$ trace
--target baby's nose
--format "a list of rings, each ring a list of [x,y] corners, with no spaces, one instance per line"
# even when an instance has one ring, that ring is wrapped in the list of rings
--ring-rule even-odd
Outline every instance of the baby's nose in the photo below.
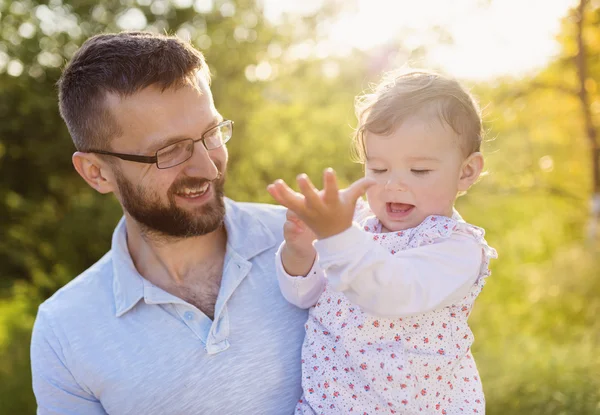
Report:
[[[406,186],[403,180],[402,179],[398,177],[394,178],[393,177],[388,179],[385,185],[386,190],[397,191],[402,191],[406,190]]]

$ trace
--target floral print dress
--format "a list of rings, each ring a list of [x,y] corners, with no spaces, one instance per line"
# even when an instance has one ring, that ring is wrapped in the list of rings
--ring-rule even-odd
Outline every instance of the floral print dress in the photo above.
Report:
[[[399,232],[381,233],[381,224],[373,215],[361,221],[364,230],[373,234],[371,238],[393,253],[433,243],[457,233],[472,237],[481,247],[482,259],[479,275],[466,296],[450,305],[424,313],[394,318],[382,318],[368,314],[350,302],[342,292],[333,290],[328,282],[318,301],[310,310],[302,353],[302,381],[304,393],[296,408],[296,414],[469,414],[485,412],[485,400],[477,368],[471,352],[473,335],[467,323],[474,302],[489,275],[489,260],[496,257],[496,251],[485,242],[483,229],[466,223],[455,213],[452,218],[441,216],[430,216],[417,227]]]

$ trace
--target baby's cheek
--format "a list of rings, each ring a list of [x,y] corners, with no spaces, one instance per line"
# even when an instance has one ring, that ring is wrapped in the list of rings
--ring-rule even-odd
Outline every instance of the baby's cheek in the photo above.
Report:
[[[383,187],[377,184],[367,190],[366,195],[369,206],[371,210],[376,216],[380,217],[385,211],[385,202],[383,199],[384,194]]]
[[[429,210],[438,214],[447,214],[448,211],[451,211],[452,206],[453,206],[456,194],[452,192],[447,189],[440,189],[437,191],[428,192],[426,196],[428,201]]]
[[[367,200],[372,209],[373,205],[377,203],[377,199],[381,197],[378,196],[380,193],[379,185],[375,184],[368,189],[366,193]]]

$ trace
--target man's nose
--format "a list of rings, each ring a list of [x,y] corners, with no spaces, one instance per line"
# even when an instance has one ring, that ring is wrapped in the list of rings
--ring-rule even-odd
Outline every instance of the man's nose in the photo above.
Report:
[[[206,178],[204,179],[212,180],[216,179],[220,173],[214,161],[211,156],[216,150],[210,151],[205,148],[201,142],[196,143],[192,157],[185,162],[185,172],[188,176]]]

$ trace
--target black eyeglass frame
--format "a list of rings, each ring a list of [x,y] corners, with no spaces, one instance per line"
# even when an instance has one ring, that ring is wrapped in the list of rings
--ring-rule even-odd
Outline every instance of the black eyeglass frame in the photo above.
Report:
[[[208,152],[209,151],[220,147],[229,141],[233,134],[233,126],[234,122],[231,120],[224,120],[218,124],[203,133],[200,138],[196,139],[187,138],[175,142],[161,148],[156,151],[154,156],[147,156],[110,152],[102,150],[88,150],[87,153],[92,153],[113,156],[128,161],[150,164],[156,164],[158,169],[166,169],[174,167],[183,163],[188,160],[193,156],[195,144],[200,140]],[[164,149],[190,140],[194,142],[189,157],[176,164],[166,167],[160,167],[158,164],[158,153]],[[209,133],[228,124],[230,125],[231,131],[230,135],[219,147],[215,147],[211,149],[208,148],[205,141],[205,136]]]

